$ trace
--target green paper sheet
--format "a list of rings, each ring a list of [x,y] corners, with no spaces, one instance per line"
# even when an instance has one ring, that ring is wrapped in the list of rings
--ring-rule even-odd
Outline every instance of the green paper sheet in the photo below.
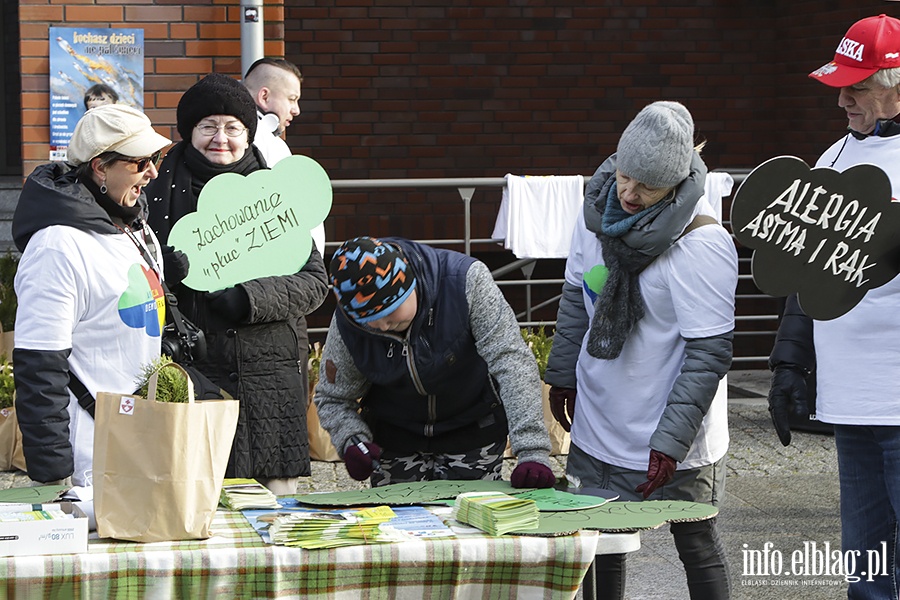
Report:
[[[609,502],[599,507],[591,509],[540,513],[540,523],[538,528],[514,533],[524,535],[561,535],[571,533],[581,529],[593,529],[609,532],[627,532],[654,529],[666,523],[710,519],[718,513],[718,509],[712,505],[683,501],[654,500],[639,502]]]
[[[62,485],[47,485],[43,486],[4,489],[0,490],[0,503],[16,503],[39,504],[52,503],[57,500],[60,495],[72,486]]]
[[[512,493],[519,499],[527,499],[535,501],[539,511],[546,512],[581,510],[599,507],[611,500],[611,499],[587,495],[574,494],[552,488],[545,488],[525,491],[516,491]]]
[[[514,534],[551,536],[568,534],[584,528],[610,532],[626,532],[658,528],[665,523],[709,519],[718,513],[718,508],[705,504],[682,501],[656,500],[640,502],[624,502],[612,501],[593,508],[546,511],[540,513],[540,523],[538,528]],[[506,481],[475,481],[430,481],[401,483],[363,490],[301,495],[296,497],[299,504],[319,506],[419,505],[433,503],[450,503],[462,492],[497,491],[523,498],[544,497],[544,501],[565,505],[575,502],[568,495],[579,499],[592,498],[593,503],[604,499],[553,490],[515,489]]]
[[[464,492],[497,491],[512,494],[522,490],[515,489],[506,481],[492,481],[476,480],[466,481],[452,480],[450,481],[431,481],[400,483],[363,490],[336,492],[297,496],[297,500],[302,504],[320,506],[409,505],[418,505],[432,503],[442,500],[451,499]]]

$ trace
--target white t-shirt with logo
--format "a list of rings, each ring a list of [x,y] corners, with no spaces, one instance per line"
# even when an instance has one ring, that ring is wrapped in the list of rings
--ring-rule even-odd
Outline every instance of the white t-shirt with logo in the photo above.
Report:
[[[649,456],[649,440],[656,429],[674,382],[681,370],[685,356],[685,338],[703,338],[727,333],[734,328],[734,297],[737,280],[737,253],[731,237],[721,226],[708,225],[691,231],[650,264],[640,275],[640,286],[646,313],[627,338],[620,356],[612,360],[595,359],[587,351],[588,332],[583,342],[576,369],[577,398],[571,436],[574,443],[590,455],[609,464],[640,471],[646,470]],[[727,411],[727,385],[723,379],[685,460],[678,464],[678,469],[695,468],[713,463],[723,457],[728,448]],[[593,318],[596,294],[585,285],[583,274],[604,264],[600,239],[585,227],[583,214],[580,213],[566,269],[566,282],[581,288],[588,317]],[[695,212],[713,216],[713,208],[702,198]]]
[[[867,425],[900,425],[900,392],[898,386],[900,373],[900,276],[884,285],[867,292],[859,304],[843,316],[827,321],[812,321],[817,364],[816,377],[817,388],[816,411],[818,419],[829,423]],[[870,137],[859,140],[848,134],[825,152],[816,165],[843,171],[856,164],[873,164],[885,171],[891,181],[893,199],[900,198],[900,136]]]
[[[69,366],[95,398],[98,392],[131,394],[137,387],[136,380],[143,367],[160,356],[161,329],[165,318],[164,300],[158,276],[144,261],[134,242],[125,234],[103,235],[59,225],[40,229],[30,240],[20,260],[15,280],[18,308],[15,331],[15,348],[49,351],[72,349],[68,360]],[[68,409],[70,420],[70,440],[73,446],[75,462],[74,483],[83,486],[89,479],[92,461],[94,421],[71,394]]]

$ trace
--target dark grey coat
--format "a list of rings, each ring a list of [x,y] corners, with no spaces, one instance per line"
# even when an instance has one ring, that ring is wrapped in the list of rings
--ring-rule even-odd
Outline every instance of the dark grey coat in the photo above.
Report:
[[[225,477],[284,478],[310,475],[310,468],[306,413],[308,398],[308,336],[305,317],[322,303],[327,293],[326,273],[322,257],[314,247],[307,263],[295,275],[260,278],[240,284],[249,296],[251,308],[247,323],[225,323],[209,310],[203,297],[197,298],[188,318],[201,322],[206,335],[209,355],[197,365],[211,380],[241,402],[238,425]]]

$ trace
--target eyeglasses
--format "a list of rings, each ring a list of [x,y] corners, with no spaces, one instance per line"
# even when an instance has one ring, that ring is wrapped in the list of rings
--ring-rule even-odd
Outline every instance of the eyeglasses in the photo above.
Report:
[[[235,124],[219,125],[203,124],[205,125],[197,125],[196,128],[203,136],[208,137],[215,136],[219,130],[223,130],[226,136],[233,138],[239,136],[248,129]]]
[[[162,156],[162,152],[161,150],[148,157],[131,159],[133,158],[120,158],[121,161],[137,165],[138,172],[142,172],[147,170],[151,163],[158,168]]]

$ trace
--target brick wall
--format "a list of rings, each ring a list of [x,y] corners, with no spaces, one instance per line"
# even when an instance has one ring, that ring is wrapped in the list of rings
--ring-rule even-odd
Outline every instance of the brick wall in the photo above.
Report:
[[[174,127],[176,105],[183,92],[201,77],[211,72],[220,72],[239,77],[241,69],[239,0],[194,0],[190,2],[174,2],[170,0],[130,0],[115,2],[103,0],[21,0],[19,9],[21,48],[23,172],[26,176],[39,164],[47,162],[49,149],[49,51],[48,31],[51,26],[78,27],[143,28],[145,44],[145,111],[160,132],[173,139],[178,139]],[[283,56],[283,0],[264,0],[266,54]]]
[[[292,150],[316,157],[334,179],[417,177],[498,177],[506,174],[590,174],[615,147],[621,131],[641,107],[659,98],[683,101],[694,114],[698,139],[707,140],[703,155],[711,168],[749,168],[777,155],[793,154],[810,163],[844,131],[847,122],[837,104],[837,92],[805,77],[830,59],[843,33],[855,20],[882,12],[900,17],[897,3],[853,0],[806,1],[784,0],[606,0],[602,2],[563,3],[557,0],[436,2],[383,2],[347,0],[332,5],[310,0],[289,0],[285,5],[285,46],[288,57],[304,71],[302,114],[287,132]],[[329,241],[366,234],[434,239],[462,237],[461,201],[454,190],[445,193],[385,190],[364,194],[339,193],[326,225]],[[472,208],[472,233],[475,238],[490,237],[500,198],[499,191],[477,193]],[[772,337],[753,333],[773,330],[773,321],[741,321],[741,355],[768,355]],[[779,308],[776,299],[739,302],[738,314],[776,314]],[[475,250],[484,261],[502,263],[499,251],[483,245]],[[740,282],[739,294],[759,294],[748,277]],[[535,318],[554,319],[552,306]],[[546,298],[536,290],[535,304]]]
[[[313,155],[335,179],[414,177],[497,177],[509,172],[539,174],[589,174],[615,147],[620,131],[643,105],[660,98],[682,100],[694,114],[698,138],[708,141],[704,154],[711,168],[751,167],[777,154],[795,154],[811,163],[847,126],[834,91],[804,77],[830,58],[842,34],[854,20],[883,11],[900,17],[900,7],[887,2],[758,0],[737,2],[720,0],[608,1],[601,3],[563,3],[556,0],[379,3],[369,0],[346,0],[333,6],[310,0],[288,0],[285,4],[285,46],[288,58],[298,63],[305,74],[301,116],[287,132],[293,151]],[[339,200],[328,224],[336,239],[385,231],[416,237],[459,237],[461,222],[447,219],[440,206],[459,202],[454,192],[440,197],[390,191]],[[478,202],[475,207],[475,237],[489,236],[497,206]]]
[[[811,162],[845,125],[833,92],[803,76],[826,60],[851,21],[883,11],[900,17],[900,7],[888,2],[762,0],[737,2],[721,0],[609,0],[602,3],[563,3],[557,0],[436,2],[377,2],[373,0],[344,0],[335,6],[311,0],[265,0],[266,54],[286,55],[304,71],[302,114],[287,133],[293,151],[315,156],[335,179],[357,178],[502,176],[506,172],[545,174],[589,173],[614,147],[621,129],[644,104],[659,98],[679,99],[692,109],[710,167],[750,167],[776,154],[791,153]],[[145,108],[160,131],[174,137],[174,107],[184,90],[206,72],[217,71],[240,76],[239,0],[197,0],[188,3],[165,0],[20,0],[23,174],[48,158],[48,30],[49,26],[140,27],[145,31]],[[382,223],[386,206],[401,223],[401,233],[422,225],[420,217],[433,209],[423,197],[391,194],[370,202],[371,211],[352,211],[347,222],[335,221],[340,237]],[[445,226],[430,222],[427,226],[438,232]]]

